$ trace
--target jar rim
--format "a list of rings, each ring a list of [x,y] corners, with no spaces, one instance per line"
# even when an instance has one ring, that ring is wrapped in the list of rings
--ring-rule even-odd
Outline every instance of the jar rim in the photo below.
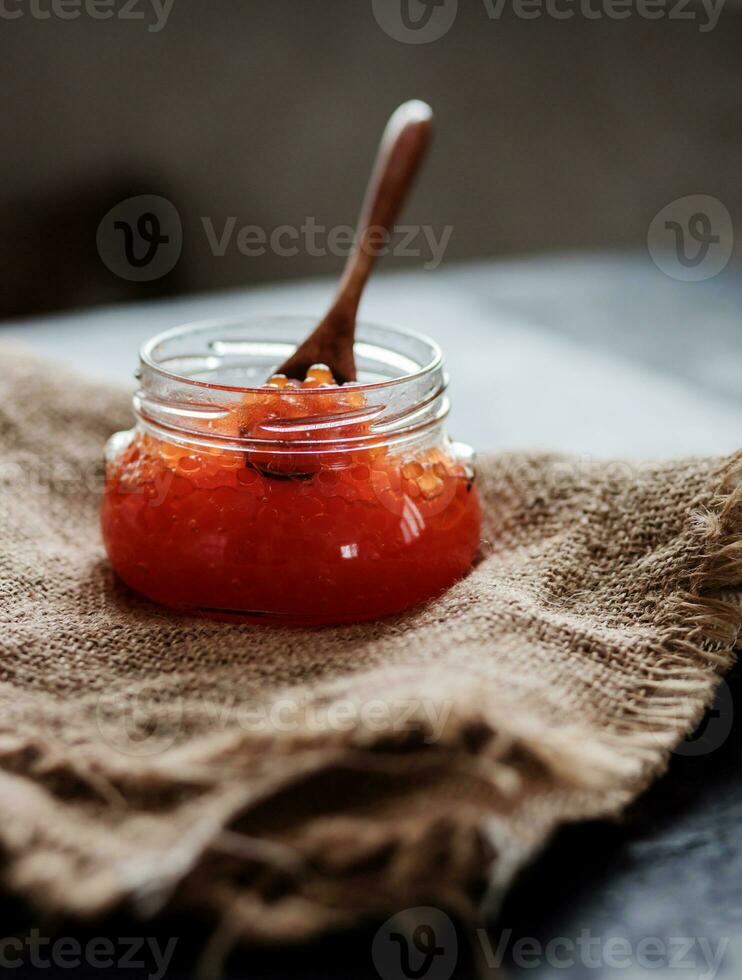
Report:
[[[319,318],[302,314],[252,314],[247,316],[212,318],[187,322],[154,335],[141,346],[138,357],[142,366],[169,380],[203,389],[247,394],[264,392],[266,386],[227,385],[193,378],[162,366],[153,355],[155,348],[165,343],[212,329],[256,326],[261,323],[276,321],[284,323],[313,321],[319,323]],[[391,378],[378,381],[352,383],[353,389],[359,391],[375,391],[392,388],[412,382],[441,369],[443,365],[443,355],[441,347],[436,341],[419,331],[387,326],[366,321],[357,321],[357,337],[366,328],[385,331],[392,335],[419,342],[430,349],[430,359],[416,370]],[[302,396],[311,396],[326,393],[328,388],[300,389]],[[297,394],[297,388],[275,389],[275,394],[288,396]]]

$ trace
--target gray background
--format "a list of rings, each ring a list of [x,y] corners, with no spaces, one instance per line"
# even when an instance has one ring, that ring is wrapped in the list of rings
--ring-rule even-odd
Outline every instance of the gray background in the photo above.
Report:
[[[461,0],[452,30],[434,44],[408,45],[386,36],[374,17],[370,0],[176,0],[164,30],[152,34],[150,0],[137,0],[146,20],[35,20],[23,0],[7,0],[8,9],[20,4],[25,16],[0,22],[0,130],[4,137],[0,163],[0,261],[5,272],[0,299],[0,317],[112,301],[334,273],[342,262],[336,256],[244,257],[233,246],[222,259],[211,255],[199,218],[209,216],[219,228],[229,215],[270,230],[281,224],[299,225],[308,214],[326,226],[353,223],[381,127],[396,104],[412,96],[429,100],[439,117],[436,146],[404,220],[454,228],[447,260],[590,247],[643,247],[650,220],[666,202],[690,193],[710,194],[722,200],[738,224],[742,218],[742,14],[736,0],[726,0],[719,24],[709,32],[700,2],[683,8],[684,19],[649,21],[633,13],[626,19],[520,19],[507,2],[502,18],[491,21],[481,0]],[[171,274],[152,283],[130,283],[109,273],[95,252],[95,232],[102,215],[119,200],[141,193],[160,193],[174,202],[184,223],[184,254]]]

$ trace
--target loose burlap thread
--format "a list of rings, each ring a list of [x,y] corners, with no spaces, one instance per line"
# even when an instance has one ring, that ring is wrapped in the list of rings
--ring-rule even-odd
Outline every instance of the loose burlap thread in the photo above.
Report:
[[[700,720],[722,672],[732,663],[742,621],[742,457],[634,464],[531,454],[509,454],[480,459],[479,483],[484,513],[483,554],[468,577],[422,609],[388,621],[318,631],[278,630],[179,617],[139,599],[117,582],[105,560],[98,527],[102,446],[111,432],[132,424],[128,395],[81,380],[19,350],[6,349],[0,389],[1,658],[0,663],[0,837],[4,885],[50,912],[92,917],[125,904],[146,916],[168,907],[189,909],[219,922],[221,937],[292,941],[420,904],[439,905],[469,919],[498,901],[514,875],[561,823],[617,814],[665,768],[672,749]]]

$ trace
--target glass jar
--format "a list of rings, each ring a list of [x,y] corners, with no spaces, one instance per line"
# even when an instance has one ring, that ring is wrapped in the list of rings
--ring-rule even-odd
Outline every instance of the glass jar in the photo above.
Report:
[[[151,339],[141,350],[140,387],[134,397],[135,427],[112,436],[106,448],[107,475],[102,510],[102,533],[111,563],[124,582],[147,598],[173,608],[222,619],[300,625],[328,625],[376,618],[405,610],[441,593],[468,571],[479,545],[480,516],[471,449],[448,439],[443,426],[449,410],[442,356],[437,344],[422,336],[372,325],[358,325],[356,348],[359,383],[338,387],[264,387],[267,378],[314,326],[313,318],[263,317],[247,320],[201,322],[172,330]]]

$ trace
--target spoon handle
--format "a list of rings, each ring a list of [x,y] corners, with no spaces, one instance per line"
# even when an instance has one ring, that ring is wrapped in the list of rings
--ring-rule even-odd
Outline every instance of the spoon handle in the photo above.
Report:
[[[345,315],[344,321],[352,332],[355,325],[355,317],[364,288],[380,252],[392,231],[397,216],[410,189],[431,138],[433,113],[431,107],[419,100],[412,100],[400,106],[391,117],[383,135],[358,222],[355,247],[347,261],[333,306],[335,313],[340,306]]]
[[[356,380],[354,344],[357,311],[363,290],[381,249],[386,243],[402,204],[415,176],[430,140],[432,128],[432,110],[425,102],[411,101],[402,105],[392,116],[384,132],[360,216],[354,249],[347,261],[334,301],[325,316],[315,329],[278,370],[279,374],[302,381],[311,365],[326,365],[339,385]]]

